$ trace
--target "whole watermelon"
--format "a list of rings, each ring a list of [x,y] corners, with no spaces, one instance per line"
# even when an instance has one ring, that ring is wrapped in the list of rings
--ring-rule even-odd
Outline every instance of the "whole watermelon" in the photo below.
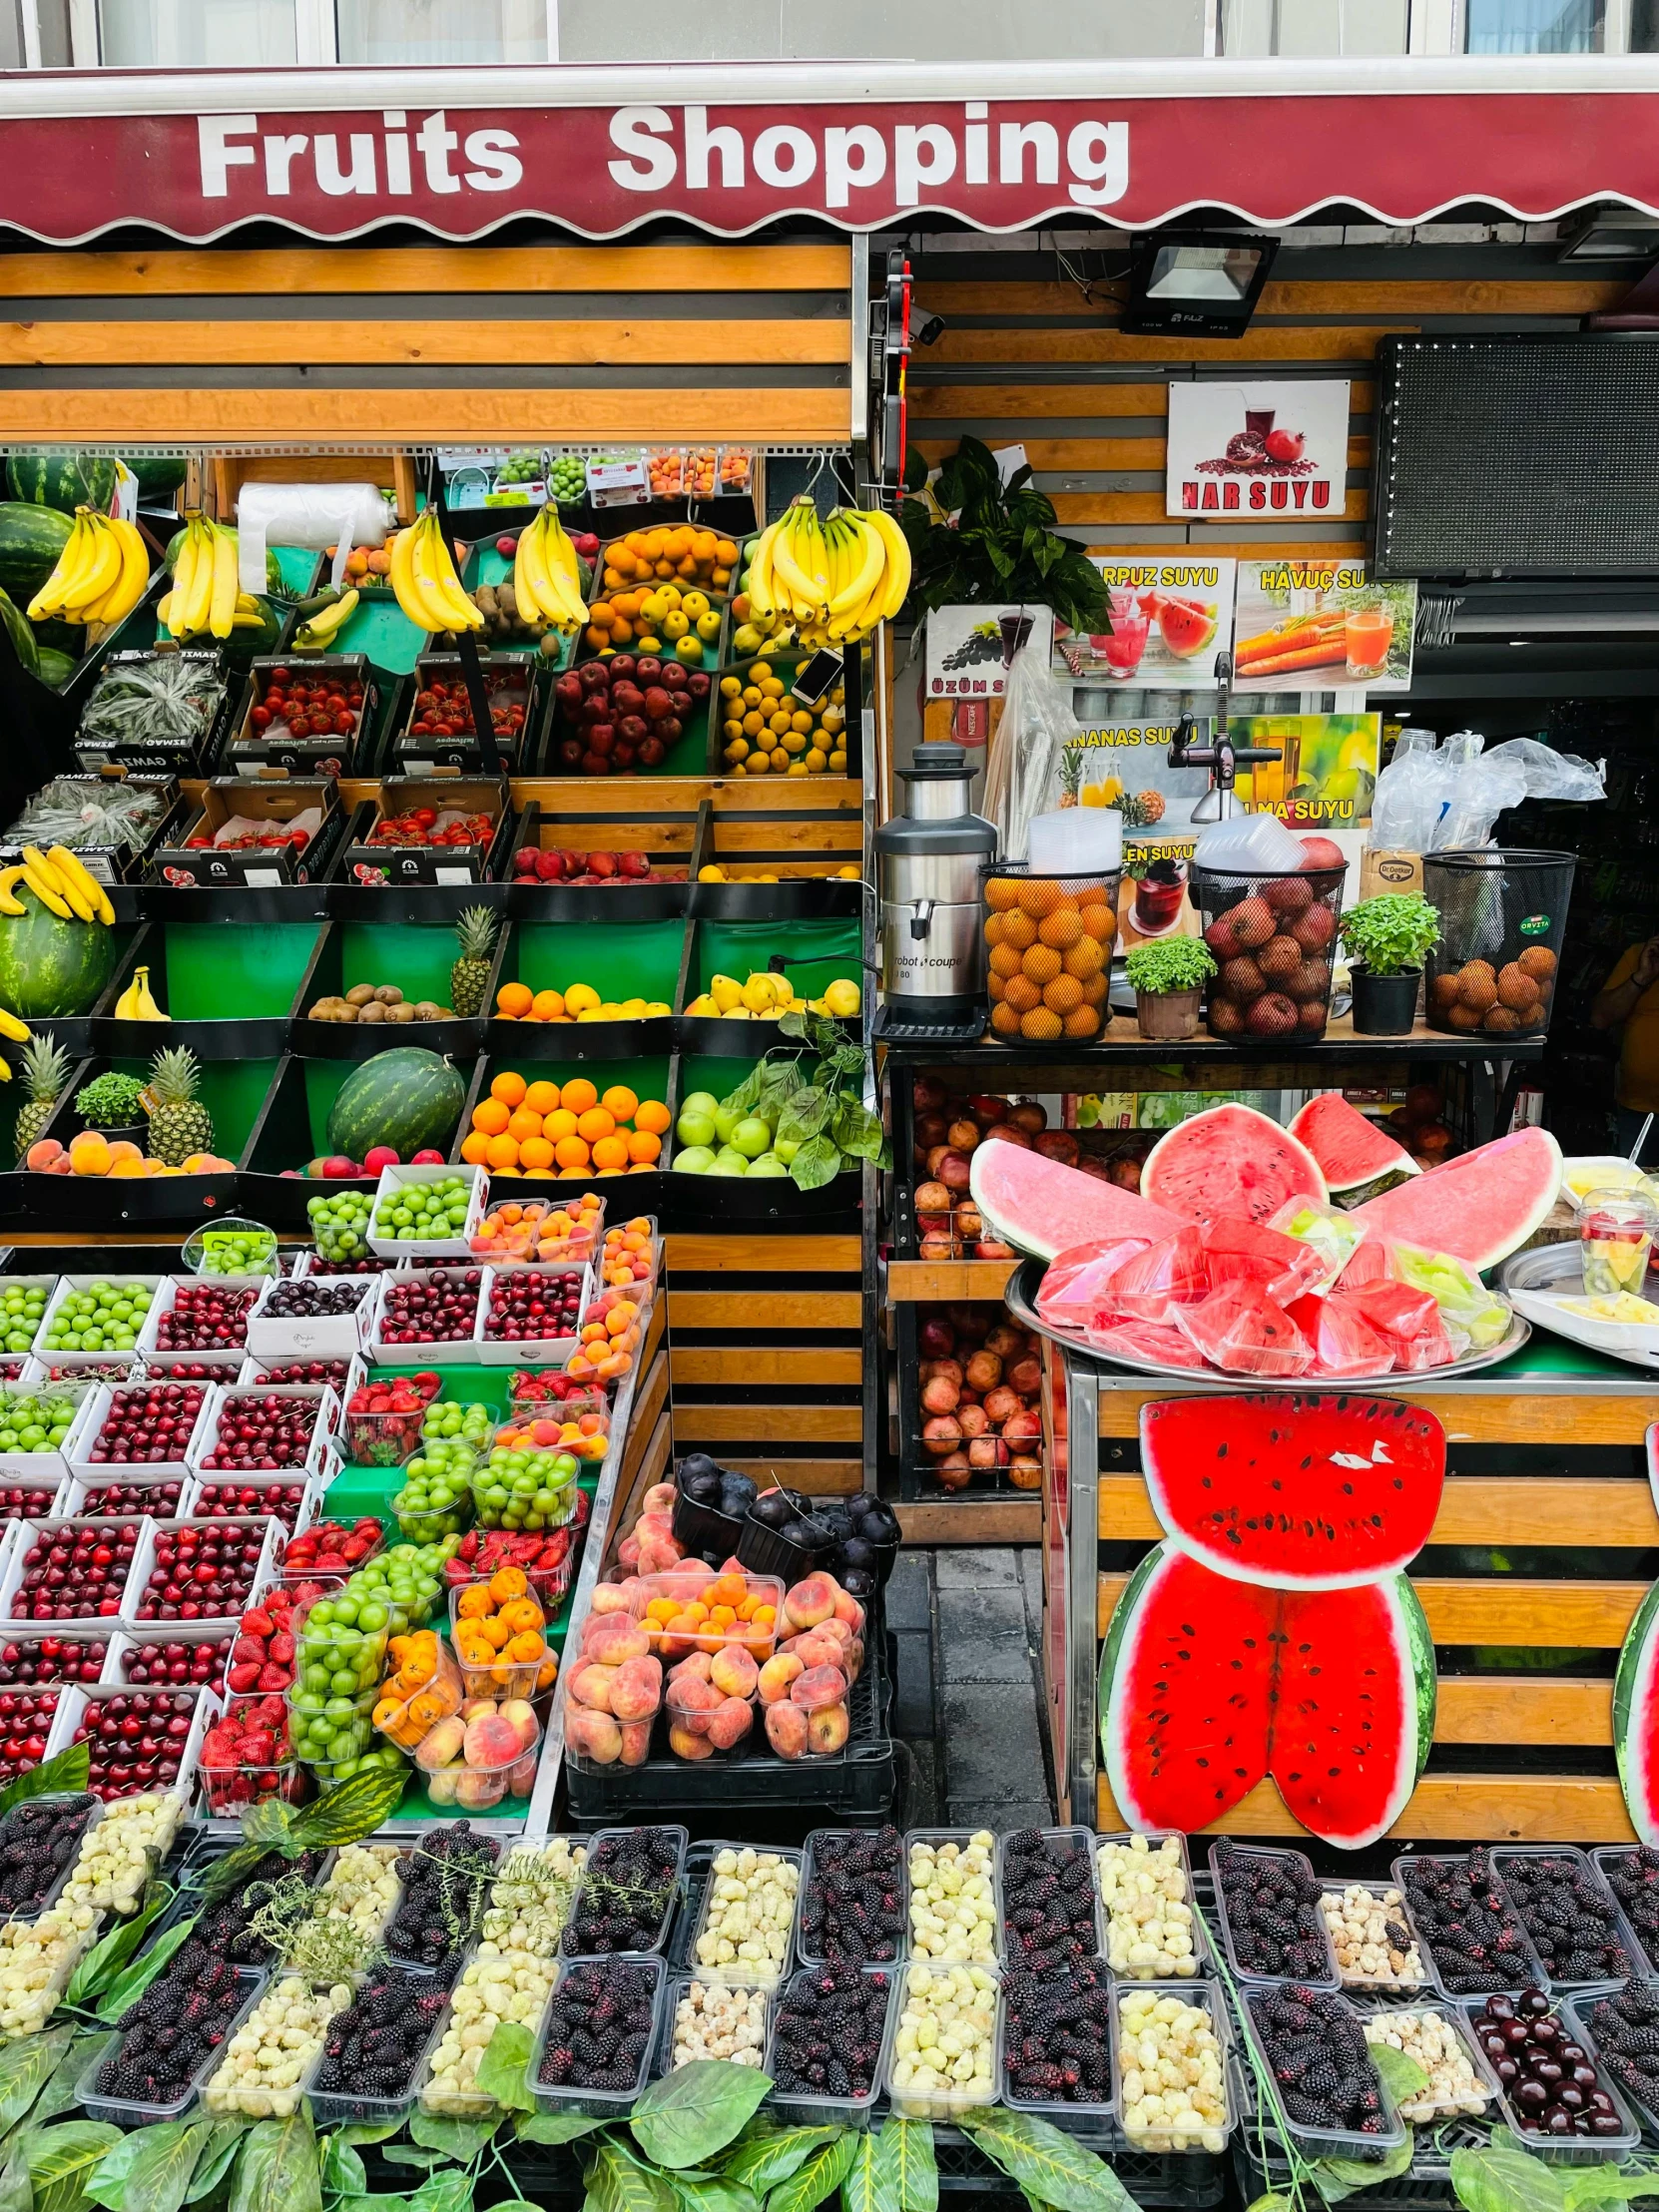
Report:
[[[55,690],[61,690],[75,674],[80,664],[75,657],[43,645],[38,652],[38,664],[36,672],[42,682]]]
[[[0,1003],[24,1020],[86,1014],[96,1002],[114,972],[118,946],[115,932],[101,923],[59,918],[37,899],[26,884],[19,882],[15,890],[27,909],[22,916],[0,916]]]
[[[141,503],[150,504],[167,500],[185,484],[189,466],[182,457],[138,455],[125,457],[127,465],[137,480]]]
[[[117,482],[116,462],[108,457],[63,451],[41,454],[12,455],[8,458],[6,472],[8,489],[15,501],[51,508],[72,516],[80,504],[108,512]]]
[[[74,527],[70,517],[51,507],[15,502],[0,502],[0,585],[19,607],[26,608],[55,568]]]
[[[406,1163],[416,1151],[431,1147],[447,1153],[464,1104],[465,1086],[462,1076],[444,1057],[423,1048],[405,1047],[381,1052],[358,1066],[340,1087],[328,1116],[326,1138],[327,1150],[360,1162],[375,1145],[390,1145]]]
[[[4,592],[0,590],[0,619],[8,633],[21,663],[31,673],[39,675],[39,645],[34,631],[23,614]]]

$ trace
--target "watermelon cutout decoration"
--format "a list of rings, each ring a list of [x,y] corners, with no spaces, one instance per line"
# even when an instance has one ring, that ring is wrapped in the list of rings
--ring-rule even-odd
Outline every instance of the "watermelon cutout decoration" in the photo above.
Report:
[[[1486,1271],[1523,1246],[1542,1225],[1556,1202],[1561,1186],[1561,1153],[1555,1138],[1542,1128],[1528,1126],[1444,1163],[1367,1202],[1353,1211],[1368,1236],[1451,1254],[1477,1273]]]
[[[1326,1204],[1329,1192],[1316,1158],[1297,1138],[1266,1115],[1240,1103],[1227,1103],[1190,1117],[1163,1135],[1142,1165],[1141,1198],[1203,1226],[1231,1216],[1266,1224],[1291,1200],[1300,1198]]]
[[[51,574],[69,540],[73,527],[72,519],[53,508],[15,502],[0,502],[0,585],[18,606],[26,608]]]
[[[1102,1656],[1099,1691],[1102,1759],[1121,1814],[1132,1830],[1196,1832],[1224,1817],[1270,1775],[1291,1815],[1309,1831],[1337,1848],[1359,1850],[1379,1841],[1400,1816],[1422,1770],[1433,1733],[1436,1680],[1432,1645],[1415,1593],[1402,1574],[1351,1588],[1288,1591],[1221,1577],[1168,1544],[1154,1550],[1130,1579],[1114,1611]]]
[[[1659,1845],[1659,1702],[1656,1698],[1656,1674],[1659,1670],[1659,1586],[1657,1582],[1646,1593],[1633,1619],[1620,1652],[1613,1691],[1613,1740],[1621,1789],[1632,1825],[1642,1845]]]
[[[1153,1510],[1171,1544],[1222,1575],[1286,1589],[1343,1589],[1396,1574],[1423,1548],[1439,1507],[1445,1470],[1445,1432],[1433,1414],[1400,1400],[1344,1393],[1256,1393],[1217,1398],[1197,1396],[1146,1403],[1140,1417],[1141,1460]]]
[[[1012,1144],[993,1138],[976,1146],[970,1157],[970,1191],[973,1202],[997,1238],[1020,1251],[1049,1260],[1075,1246],[1093,1242],[1118,1243],[1132,1237],[1152,1244],[1176,1233],[1182,1220],[1141,1196]]]
[[[7,489],[13,501],[52,508],[71,517],[79,505],[109,512],[117,484],[116,461],[105,456],[68,451],[41,454],[12,454],[6,464]]]
[[[464,1079],[445,1057],[419,1047],[401,1047],[377,1054],[354,1069],[337,1093],[327,1119],[325,1151],[359,1161],[378,1145],[391,1146],[404,1161],[426,1147],[448,1151],[465,1099]]]
[[[14,889],[27,910],[20,916],[0,917],[0,1004],[25,1020],[85,1014],[90,1011],[114,973],[118,949],[117,933],[101,923],[59,918],[22,881]]]
[[[1419,1164],[1374,1120],[1354,1108],[1340,1093],[1324,1093],[1309,1100],[1292,1119],[1287,1128],[1314,1156],[1332,1194],[1355,1190],[1390,1175],[1413,1176],[1421,1172]]]

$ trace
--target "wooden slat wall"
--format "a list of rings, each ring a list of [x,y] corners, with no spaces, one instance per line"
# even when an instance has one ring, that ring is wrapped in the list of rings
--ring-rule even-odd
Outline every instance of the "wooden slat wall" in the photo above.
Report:
[[[909,367],[911,436],[931,461],[946,457],[964,431],[994,446],[1023,442],[1038,486],[1053,499],[1063,531],[1094,550],[1193,543],[1220,555],[1261,555],[1276,551],[1357,555],[1367,550],[1370,500],[1372,365],[1382,335],[1427,329],[1572,327],[1582,315],[1608,308],[1626,288],[1621,280],[1567,279],[1547,261],[1524,266],[1513,277],[1301,279],[1294,273],[1306,255],[1285,252],[1242,340],[1126,336],[1119,328],[1109,285],[1089,300],[1075,283],[1054,280],[1052,256],[977,257],[979,273],[964,280],[960,254],[918,255],[913,326],[928,314],[942,315],[947,326],[933,346],[916,349]],[[1254,526],[1244,518],[1189,523],[1165,516],[1163,478],[1168,384],[1231,373],[1269,378],[1346,374],[1353,380],[1348,509],[1345,518],[1316,521],[1287,517]]]
[[[671,244],[561,250],[395,248],[203,253],[14,255],[0,259],[0,443],[269,444],[378,450],[443,443],[605,442],[616,439],[844,444],[850,436],[850,246],[827,244],[722,247]]]

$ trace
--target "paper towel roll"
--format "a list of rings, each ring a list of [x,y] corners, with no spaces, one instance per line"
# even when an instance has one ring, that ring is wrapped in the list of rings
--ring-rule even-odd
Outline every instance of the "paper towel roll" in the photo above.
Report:
[[[266,548],[273,543],[319,551],[336,546],[331,581],[340,583],[345,560],[354,546],[380,547],[395,524],[395,514],[380,487],[364,482],[300,484],[252,482],[243,485],[238,502],[240,588],[256,594],[266,590]]]

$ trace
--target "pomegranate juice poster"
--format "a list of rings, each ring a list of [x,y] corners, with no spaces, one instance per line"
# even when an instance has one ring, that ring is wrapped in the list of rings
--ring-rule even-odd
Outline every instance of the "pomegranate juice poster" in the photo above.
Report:
[[[1216,656],[1232,644],[1237,563],[1232,559],[1205,559],[1202,550],[1185,550],[1170,559],[1137,556],[1119,560],[1093,556],[1108,589],[1107,629],[1095,634],[1072,631],[1056,620],[1053,665],[1057,673],[1091,684],[1183,689],[1211,688]]]
[[[1363,688],[1368,692],[1404,692],[1410,687],[1417,590],[1415,580],[1376,581],[1364,561],[1264,559],[1238,563],[1234,691],[1276,693]]]
[[[1180,382],[1170,384],[1166,465],[1166,513],[1179,518],[1247,518],[1258,520],[1343,517],[1346,511],[1350,393],[1349,381],[1320,379],[1264,383]]]

